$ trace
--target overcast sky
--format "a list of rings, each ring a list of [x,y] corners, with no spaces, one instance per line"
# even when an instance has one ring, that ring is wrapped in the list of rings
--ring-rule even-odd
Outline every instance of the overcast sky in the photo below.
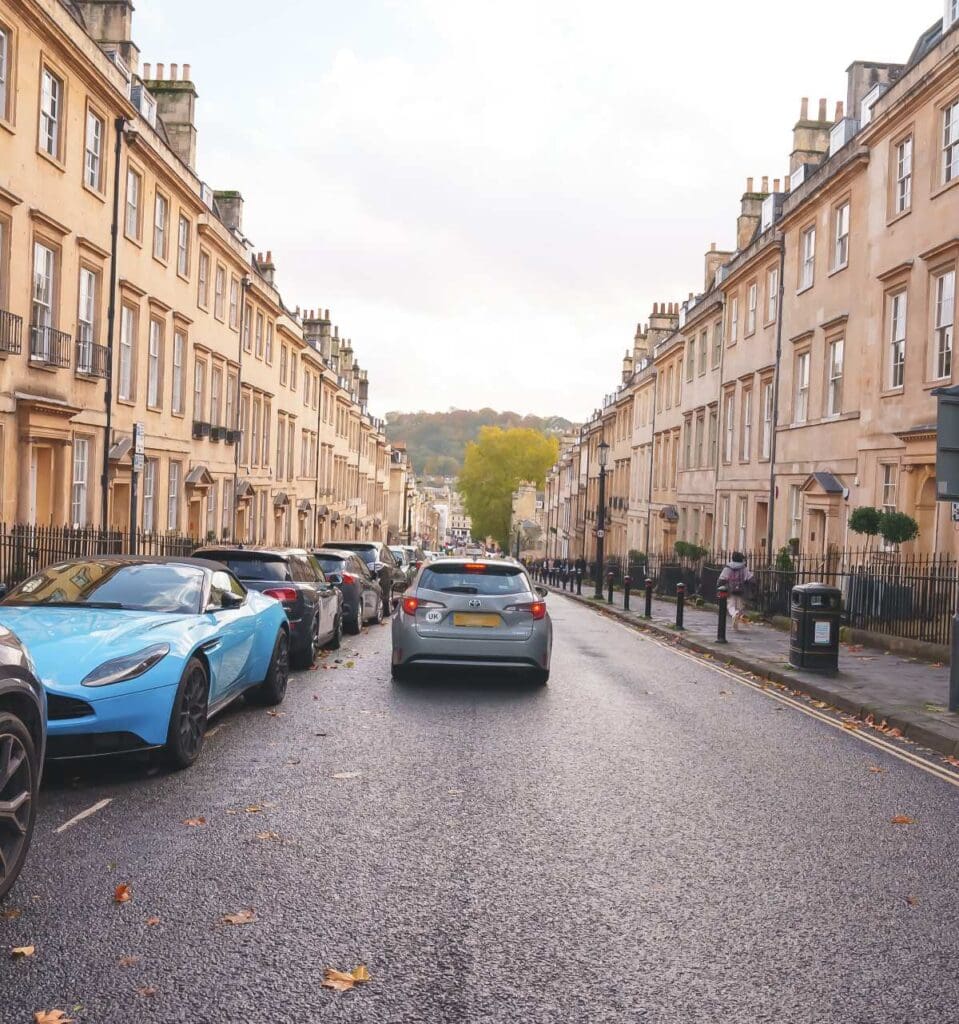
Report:
[[[741,0],[656,3],[640,0],[360,0],[322,3],[311,0],[138,0],[133,31],[145,62],[191,63],[199,94],[199,174],[214,188],[237,188],[246,197],[245,228],[258,250],[272,249],[286,304],[327,308],[370,373],[372,411],[485,407],[582,419],[616,383],[623,354],[655,301],[676,301],[703,287],[703,255],[712,241],[729,248],[746,177],[784,176],[801,97],[845,99],[845,69],[853,59],[905,61],[918,35],[942,15],[943,0],[859,3],[806,0],[799,6]]]

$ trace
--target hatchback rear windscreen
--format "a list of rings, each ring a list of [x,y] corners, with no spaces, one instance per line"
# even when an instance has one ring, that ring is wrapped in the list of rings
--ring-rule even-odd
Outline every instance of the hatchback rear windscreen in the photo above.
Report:
[[[319,563],[324,572],[338,574],[344,572],[345,563],[346,559],[341,559],[316,556]]]
[[[258,559],[254,557],[237,557],[230,555],[210,554],[209,558],[226,565],[239,579],[247,581],[289,582],[291,578],[287,565],[282,561],[278,560]]]
[[[471,567],[463,563],[431,565],[425,569],[418,588],[446,593],[472,594],[490,596],[530,593],[526,576],[521,568],[507,565],[484,565],[480,567]]]

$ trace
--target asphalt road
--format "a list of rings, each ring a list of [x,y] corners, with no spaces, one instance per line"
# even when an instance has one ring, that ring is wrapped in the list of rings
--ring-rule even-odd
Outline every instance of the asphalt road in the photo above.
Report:
[[[297,675],[279,716],[240,706],[218,720],[199,765],[179,775],[149,774],[143,765],[118,763],[49,773],[30,864],[3,910],[20,909],[20,916],[0,919],[0,1023],[30,1022],[35,1010],[60,1008],[80,1022],[429,1022],[803,1024],[948,1024],[959,1019],[959,789],[595,614],[557,597],[550,600],[557,635],[549,687],[456,675],[394,687],[388,678],[388,625],[347,643],[339,665]],[[319,988],[324,967],[351,969],[362,962],[373,976],[370,984],[343,994]],[[112,803],[59,834],[57,827],[104,798]],[[249,909],[256,915],[249,925],[221,924],[221,916]],[[30,944],[36,954],[15,963],[6,948]],[[131,886],[130,902],[113,902],[119,883]],[[893,825],[896,814],[917,824]]]

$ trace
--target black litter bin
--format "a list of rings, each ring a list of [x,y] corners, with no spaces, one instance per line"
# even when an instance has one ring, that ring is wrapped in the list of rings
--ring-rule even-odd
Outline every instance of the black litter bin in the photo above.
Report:
[[[823,674],[836,674],[838,670],[839,640],[842,604],[841,593],[838,588],[816,583],[795,586],[792,590],[791,605],[791,619],[790,662],[794,667]]]

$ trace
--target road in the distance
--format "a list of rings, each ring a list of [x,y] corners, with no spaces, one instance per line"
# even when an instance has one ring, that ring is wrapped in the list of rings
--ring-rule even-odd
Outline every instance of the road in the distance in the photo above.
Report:
[[[556,630],[553,676],[547,688],[463,678],[395,686],[388,681],[388,626],[347,644],[340,666],[297,675],[280,716],[241,707],[225,716],[193,771],[147,777],[139,767],[113,765],[50,776],[29,865],[9,904],[23,914],[0,922],[0,1022],[27,1024],[36,1009],[62,1008],[83,1024],[130,1022],[437,1022],[756,1024],[944,1024],[959,1019],[959,790],[561,598],[550,599]],[[373,975],[369,986],[342,995],[319,988],[324,967],[350,969],[363,962]],[[53,829],[105,797],[111,805],[59,835]],[[250,925],[221,925],[222,914],[254,908]],[[5,947],[35,944],[34,957],[13,963]],[[114,904],[114,887],[123,881],[133,888],[130,904]],[[909,827],[889,823],[899,813],[918,821]],[[181,822],[198,815],[208,824],[191,828]]]

